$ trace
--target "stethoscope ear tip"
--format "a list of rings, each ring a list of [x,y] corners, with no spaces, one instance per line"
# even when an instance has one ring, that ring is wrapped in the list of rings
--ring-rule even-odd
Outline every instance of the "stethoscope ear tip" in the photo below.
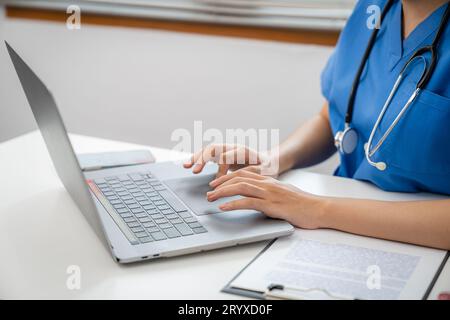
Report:
[[[387,166],[385,162],[377,162],[375,165],[378,170],[383,171],[387,168]]]

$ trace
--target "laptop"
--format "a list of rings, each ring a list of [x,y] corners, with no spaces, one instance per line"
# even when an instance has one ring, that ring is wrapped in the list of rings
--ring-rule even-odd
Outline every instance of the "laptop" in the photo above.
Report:
[[[208,183],[213,179],[216,166],[211,164],[200,175],[195,175],[175,162],[162,162],[86,172],[82,171],[53,96],[44,84],[7,42],[5,43],[28,101],[59,177],[72,198],[99,238],[118,263],[125,263],[174,256],[232,246],[274,238],[291,234],[295,230],[288,222],[268,218],[260,212],[249,210],[237,210],[225,213],[219,210],[216,203],[208,203],[205,194],[209,189]]]

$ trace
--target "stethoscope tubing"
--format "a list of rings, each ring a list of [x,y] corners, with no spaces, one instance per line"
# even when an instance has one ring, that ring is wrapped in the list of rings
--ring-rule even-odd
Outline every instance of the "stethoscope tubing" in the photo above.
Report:
[[[417,87],[412,94],[405,105],[398,114],[392,123],[386,131],[372,150],[370,149],[373,141],[374,136],[380,124],[398,89],[404,78],[405,73],[408,71],[409,66],[417,59],[421,59],[424,63],[424,67],[421,78],[425,73],[427,69],[427,63],[424,57],[420,56],[417,56],[410,60],[409,60],[405,67],[398,77],[384,104],[382,109],[373,127],[367,143],[366,153],[366,157],[372,157],[378,150],[387,138],[391,132],[414,101],[421,89]]]

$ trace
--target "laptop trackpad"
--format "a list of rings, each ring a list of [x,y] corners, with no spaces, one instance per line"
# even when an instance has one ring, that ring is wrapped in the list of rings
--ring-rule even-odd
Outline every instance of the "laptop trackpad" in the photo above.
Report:
[[[162,181],[195,213],[196,215],[204,215],[223,212],[217,207],[222,204],[234,200],[243,198],[239,196],[236,196],[224,198],[211,202],[207,201],[205,194],[213,189],[209,186],[209,182],[215,178],[215,175],[196,175],[193,176]]]

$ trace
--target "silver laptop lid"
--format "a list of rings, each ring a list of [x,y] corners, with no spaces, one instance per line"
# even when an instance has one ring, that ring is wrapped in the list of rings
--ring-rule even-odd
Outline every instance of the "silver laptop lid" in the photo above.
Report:
[[[85,179],[70,141],[64,124],[59,112],[58,108],[52,95],[45,85],[20,57],[9,44],[5,41],[10,56],[36,121],[44,139],[53,163],[59,177],[67,190],[91,226],[102,241],[107,244],[106,239],[101,221],[88,189]]]

